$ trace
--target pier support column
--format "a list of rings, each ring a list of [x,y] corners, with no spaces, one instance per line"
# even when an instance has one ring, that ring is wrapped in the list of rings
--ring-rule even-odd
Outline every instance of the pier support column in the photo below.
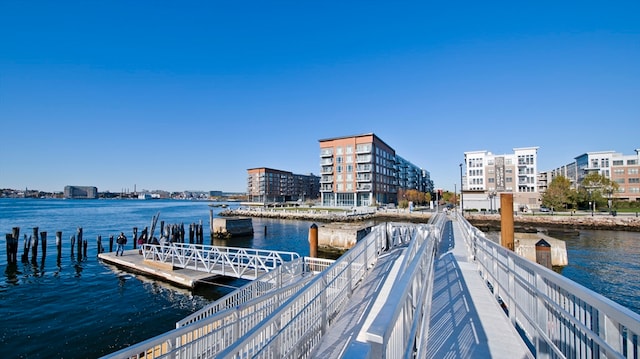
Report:
[[[317,258],[318,256],[318,228],[316,224],[315,223],[310,226],[309,233],[310,255],[310,257]]]
[[[501,245],[509,250],[514,251],[514,225],[513,202],[513,193],[502,193],[500,196],[501,203],[501,207],[500,211],[501,215]]]

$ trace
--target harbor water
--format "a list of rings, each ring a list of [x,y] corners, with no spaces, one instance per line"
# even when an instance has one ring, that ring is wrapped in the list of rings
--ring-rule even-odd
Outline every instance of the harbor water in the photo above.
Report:
[[[0,230],[10,234],[13,227],[21,227],[17,266],[8,265],[5,253],[6,243],[4,235],[0,236],[0,266],[5,274],[0,283],[0,352],[3,358],[96,358],[175,328],[175,322],[243,284],[240,280],[229,279],[221,282],[222,286],[201,286],[192,291],[180,288],[140,275],[125,272],[97,260],[97,236],[102,236],[102,245],[108,249],[109,237],[123,231],[130,238],[126,249],[132,249],[132,229],[150,227],[151,218],[158,213],[165,224],[203,222],[205,243],[209,237],[208,226],[210,209],[217,214],[222,208],[210,207],[206,201],[154,200],[69,200],[47,199],[0,199]],[[640,313],[640,233],[620,231],[580,231],[579,234],[568,234],[562,239],[566,240],[569,263],[562,271],[563,275]],[[298,252],[301,256],[309,255],[308,230],[313,222],[253,218],[254,236],[249,239],[219,241],[215,244]],[[34,227],[47,232],[47,254],[43,260],[39,247],[37,259],[21,261],[24,234],[31,236]],[[83,237],[88,243],[87,257],[71,256],[70,237],[76,234],[78,226],[83,228]],[[58,262],[54,233],[62,230],[62,256]]]

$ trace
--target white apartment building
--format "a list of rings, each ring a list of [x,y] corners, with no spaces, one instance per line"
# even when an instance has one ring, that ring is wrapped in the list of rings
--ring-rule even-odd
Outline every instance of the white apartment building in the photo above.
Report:
[[[537,151],[539,147],[513,148],[514,153],[497,155],[485,150],[464,152],[466,166],[462,180],[462,204],[465,210],[475,209],[480,210],[498,210],[500,206],[500,193],[513,193],[514,211],[523,211],[539,208],[538,176],[537,167]]]

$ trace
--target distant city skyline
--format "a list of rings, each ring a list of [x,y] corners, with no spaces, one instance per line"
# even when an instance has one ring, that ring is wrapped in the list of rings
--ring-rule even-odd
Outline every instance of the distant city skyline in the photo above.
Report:
[[[181,4],[114,1],[104,5],[82,2],[0,2],[0,31],[4,36],[0,57],[0,122],[4,136],[0,144],[0,188],[32,188],[50,192],[62,191],[66,185],[96,186],[101,191],[118,192],[133,188],[153,190],[246,192],[248,168],[261,167],[276,168],[301,174],[320,173],[319,139],[374,132],[406,159],[429,171],[436,187],[451,191],[460,184],[459,164],[464,161],[464,151],[488,150],[496,154],[511,153],[513,148],[538,146],[538,171],[559,168],[585,152],[610,150],[628,154],[639,148],[640,91],[640,1],[615,2],[455,3],[406,2],[240,3],[205,2]]]

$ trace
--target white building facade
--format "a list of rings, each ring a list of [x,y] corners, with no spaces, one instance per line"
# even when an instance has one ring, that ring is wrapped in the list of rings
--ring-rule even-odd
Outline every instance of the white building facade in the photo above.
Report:
[[[500,193],[513,193],[514,211],[526,211],[539,208],[540,200],[538,186],[537,155],[538,147],[513,148],[514,153],[508,154],[496,155],[488,151],[470,151],[464,153],[466,166],[462,180],[462,203],[464,210],[497,211],[500,207]]]

